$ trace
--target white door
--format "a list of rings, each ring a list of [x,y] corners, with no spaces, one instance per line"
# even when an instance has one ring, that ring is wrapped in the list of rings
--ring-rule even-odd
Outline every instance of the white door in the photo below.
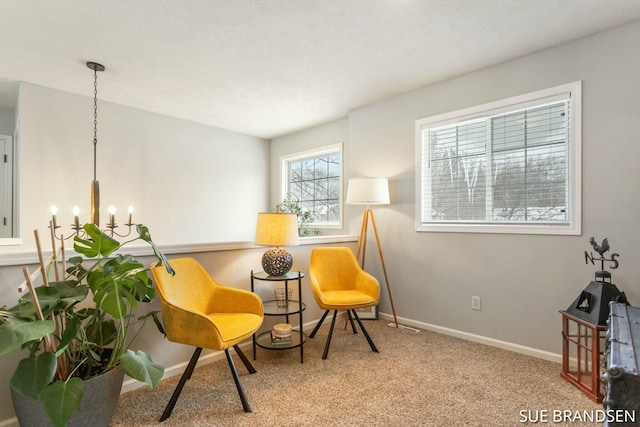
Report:
[[[12,136],[0,134],[0,238],[8,238],[12,237],[12,228],[13,224],[12,215],[13,206],[12,202],[13,196],[13,173],[12,140]]]

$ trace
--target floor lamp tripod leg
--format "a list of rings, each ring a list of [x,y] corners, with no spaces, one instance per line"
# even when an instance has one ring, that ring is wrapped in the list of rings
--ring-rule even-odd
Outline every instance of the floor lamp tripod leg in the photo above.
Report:
[[[385,279],[386,284],[394,318],[394,321],[397,329],[399,327],[393,300],[390,287],[386,268],[383,255],[376,224],[374,216],[372,211],[368,214],[370,215],[373,227],[377,245],[380,257]]]
[[[366,239],[367,235],[368,223],[369,209],[364,209],[363,217],[360,234],[358,243],[357,258],[360,263],[362,268],[364,268],[365,255],[366,249]],[[360,256],[362,252],[362,257]]]

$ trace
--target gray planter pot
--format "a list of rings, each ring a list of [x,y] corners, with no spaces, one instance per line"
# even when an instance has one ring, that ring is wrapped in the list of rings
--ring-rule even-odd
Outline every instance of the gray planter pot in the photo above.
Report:
[[[121,390],[125,371],[119,366],[104,374],[100,375],[85,382],[83,398],[79,410],[72,418],[68,424],[69,427],[108,427],[116,407]],[[13,404],[20,425],[24,427],[50,427],[51,425],[46,416],[40,402],[31,398],[22,396],[11,389]]]

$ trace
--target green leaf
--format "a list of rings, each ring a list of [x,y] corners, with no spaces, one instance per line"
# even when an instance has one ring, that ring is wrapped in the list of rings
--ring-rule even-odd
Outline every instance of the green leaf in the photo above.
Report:
[[[142,316],[138,316],[138,321],[144,321],[148,320],[149,317],[151,317],[158,331],[166,337],[166,333],[163,326],[162,322],[158,315],[161,311],[151,311]]]
[[[77,337],[78,333],[81,329],[82,325],[81,319],[77,316],[73,316],[69,321],[68,319],[66,326],[64,330],[56,352],[58,355],[65,351],[68,345]]]
[[[91,290],[94,294],[98,292],[100,288],[104,286],[103,282],[108,282],[112,279],[109,277],[105,277],[104,269],[100,268],[93,271],[87,275],[87,283]]]
[[[112,287],[114,291],[106,293],[103,298],[101,304],[103,310],[113,316],[119,318],[124,316],[127,312],[127,299],[125,293],[116,286]]]
[[[136,280],[131,288],[132,292],[135,297],[136,301],[147,302],[152,302],[155,298],[155,289],[150,285],[141,280]]]
[[[86,340],[96,345],[100,348],[104,347],[114,341],[117,336],[117,328],[114,319],[106,319],[99,322],[95,321],[86,327],[85,331],[86,335]]]
[[[84,259],[80,256],[70,257],[67,263],[70,266],[66,268],[66,272],[71,276],[76,277],[80,281],[85,278],[88,273],[87,269],[84,267],[83,263]]]
[[[116,240],[103,233],[95,224],[88,223],[83,226],[83,228],[89,238],[88,239],[84,239],[77,235],[74,238],[74,250],[78,253],[90,258],[94,258],[99,255],[102,257],[108,257],[109,255],[120,247],[120,243]]]
[[[41,321],[35,320],[24,320],[16,317],[12,317],[0,326],[0,355],[8,353],[31,341],[39,340],[46,335],[52,333],[55,329],[55,323],[51,320],[47,320]]]
[[[48,287],[56,287],[59,291],[61,300],[63,300],[65,307],[84,300],[89,292],[89,288],[85,285],[81,285],[75,280],[65,280],[67,281],[50,282]]]
[[[57,307],[60,296],[59,292],[56,287],[41,286],[34,289],[40,304],[40,307],[45,318]],[[18,316],[24,318],[28,318],[33,320],[37,319],[36,311],[31,294],[27,293],[19,299],[19,309]]]
[[[136,227],[140,238],[150,244],[158,261],[157,267],[164,265],[167,272],[173,276],[175,273],[168,260],[164,254],[157,248],[156,244],[152,241],[150,233],[148,227],[147,227],[139,223]]]
[[[121,357],[122,367],[127,375],[139,381],[142,381],[146,383],[154,390],[155,388],[162,378],[164,371],[164,367],[153,362],[148,354],[142,351],[133,352],[132,350],[128,349]]]
[[[38,399],[41,393],[54,377],[57,365],[57,359],[54,353],[49,352],[45,352],[36,357],[31,357],[23,359],[20,361],[10,381],[11,387],[20,394],[34,399]]]
[[[51,313],[60,313],[67,310],[85,299],[89,290],[85,285],[78,286],[77,281],[73,280],[52,282],[47,286],[42,286],[34,288],[44,317],[48,318]],[[17,317],[34,320],[38,320],[35,307],[31,294],[29,293],[21,297],[19,301]]]
[[[84,383],[79,377],[71,377],[66,382],[62,381],[57,381],[44,389],[40,396],[44,410],[49,420],[56,427],[64,427],[77,411],[81,403],[84,390]]]

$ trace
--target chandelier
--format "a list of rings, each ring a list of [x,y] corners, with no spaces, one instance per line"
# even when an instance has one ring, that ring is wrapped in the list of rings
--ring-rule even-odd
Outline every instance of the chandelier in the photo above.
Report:
[[[93,122],[94,126],[93,149],[93,178],[91,188],[90,223],[94,224],[99,227],[100,219],[100,206],[99,183],[97,179],[97,84],[97,73],[105,70],[104,66],[95,62],[87,62],[85,66],[94,71],[94,118]],[[52,217],[49,227],[52,231],[55,238],[61,240],[65,240],[74,236],[87,237],[80,222],[79,215],[79,208],[75,205],[72,212],[75,220],[71,226],[73,233],[66,237],[62,234],[58,235],[56,230],[61,228],[57,223],[57,208],[52,205],[51,210]],[[121,234],[115,231],[118,226],[115,220],[115,206],[108,206],[109,219],[106,228],[102,231],[112,237],[115,235],[122,237],[128,236],[131,232],[133,224],[132,219],[133,207],[128,207],[128,222],[124,224],[127,228],[126,233]]]

